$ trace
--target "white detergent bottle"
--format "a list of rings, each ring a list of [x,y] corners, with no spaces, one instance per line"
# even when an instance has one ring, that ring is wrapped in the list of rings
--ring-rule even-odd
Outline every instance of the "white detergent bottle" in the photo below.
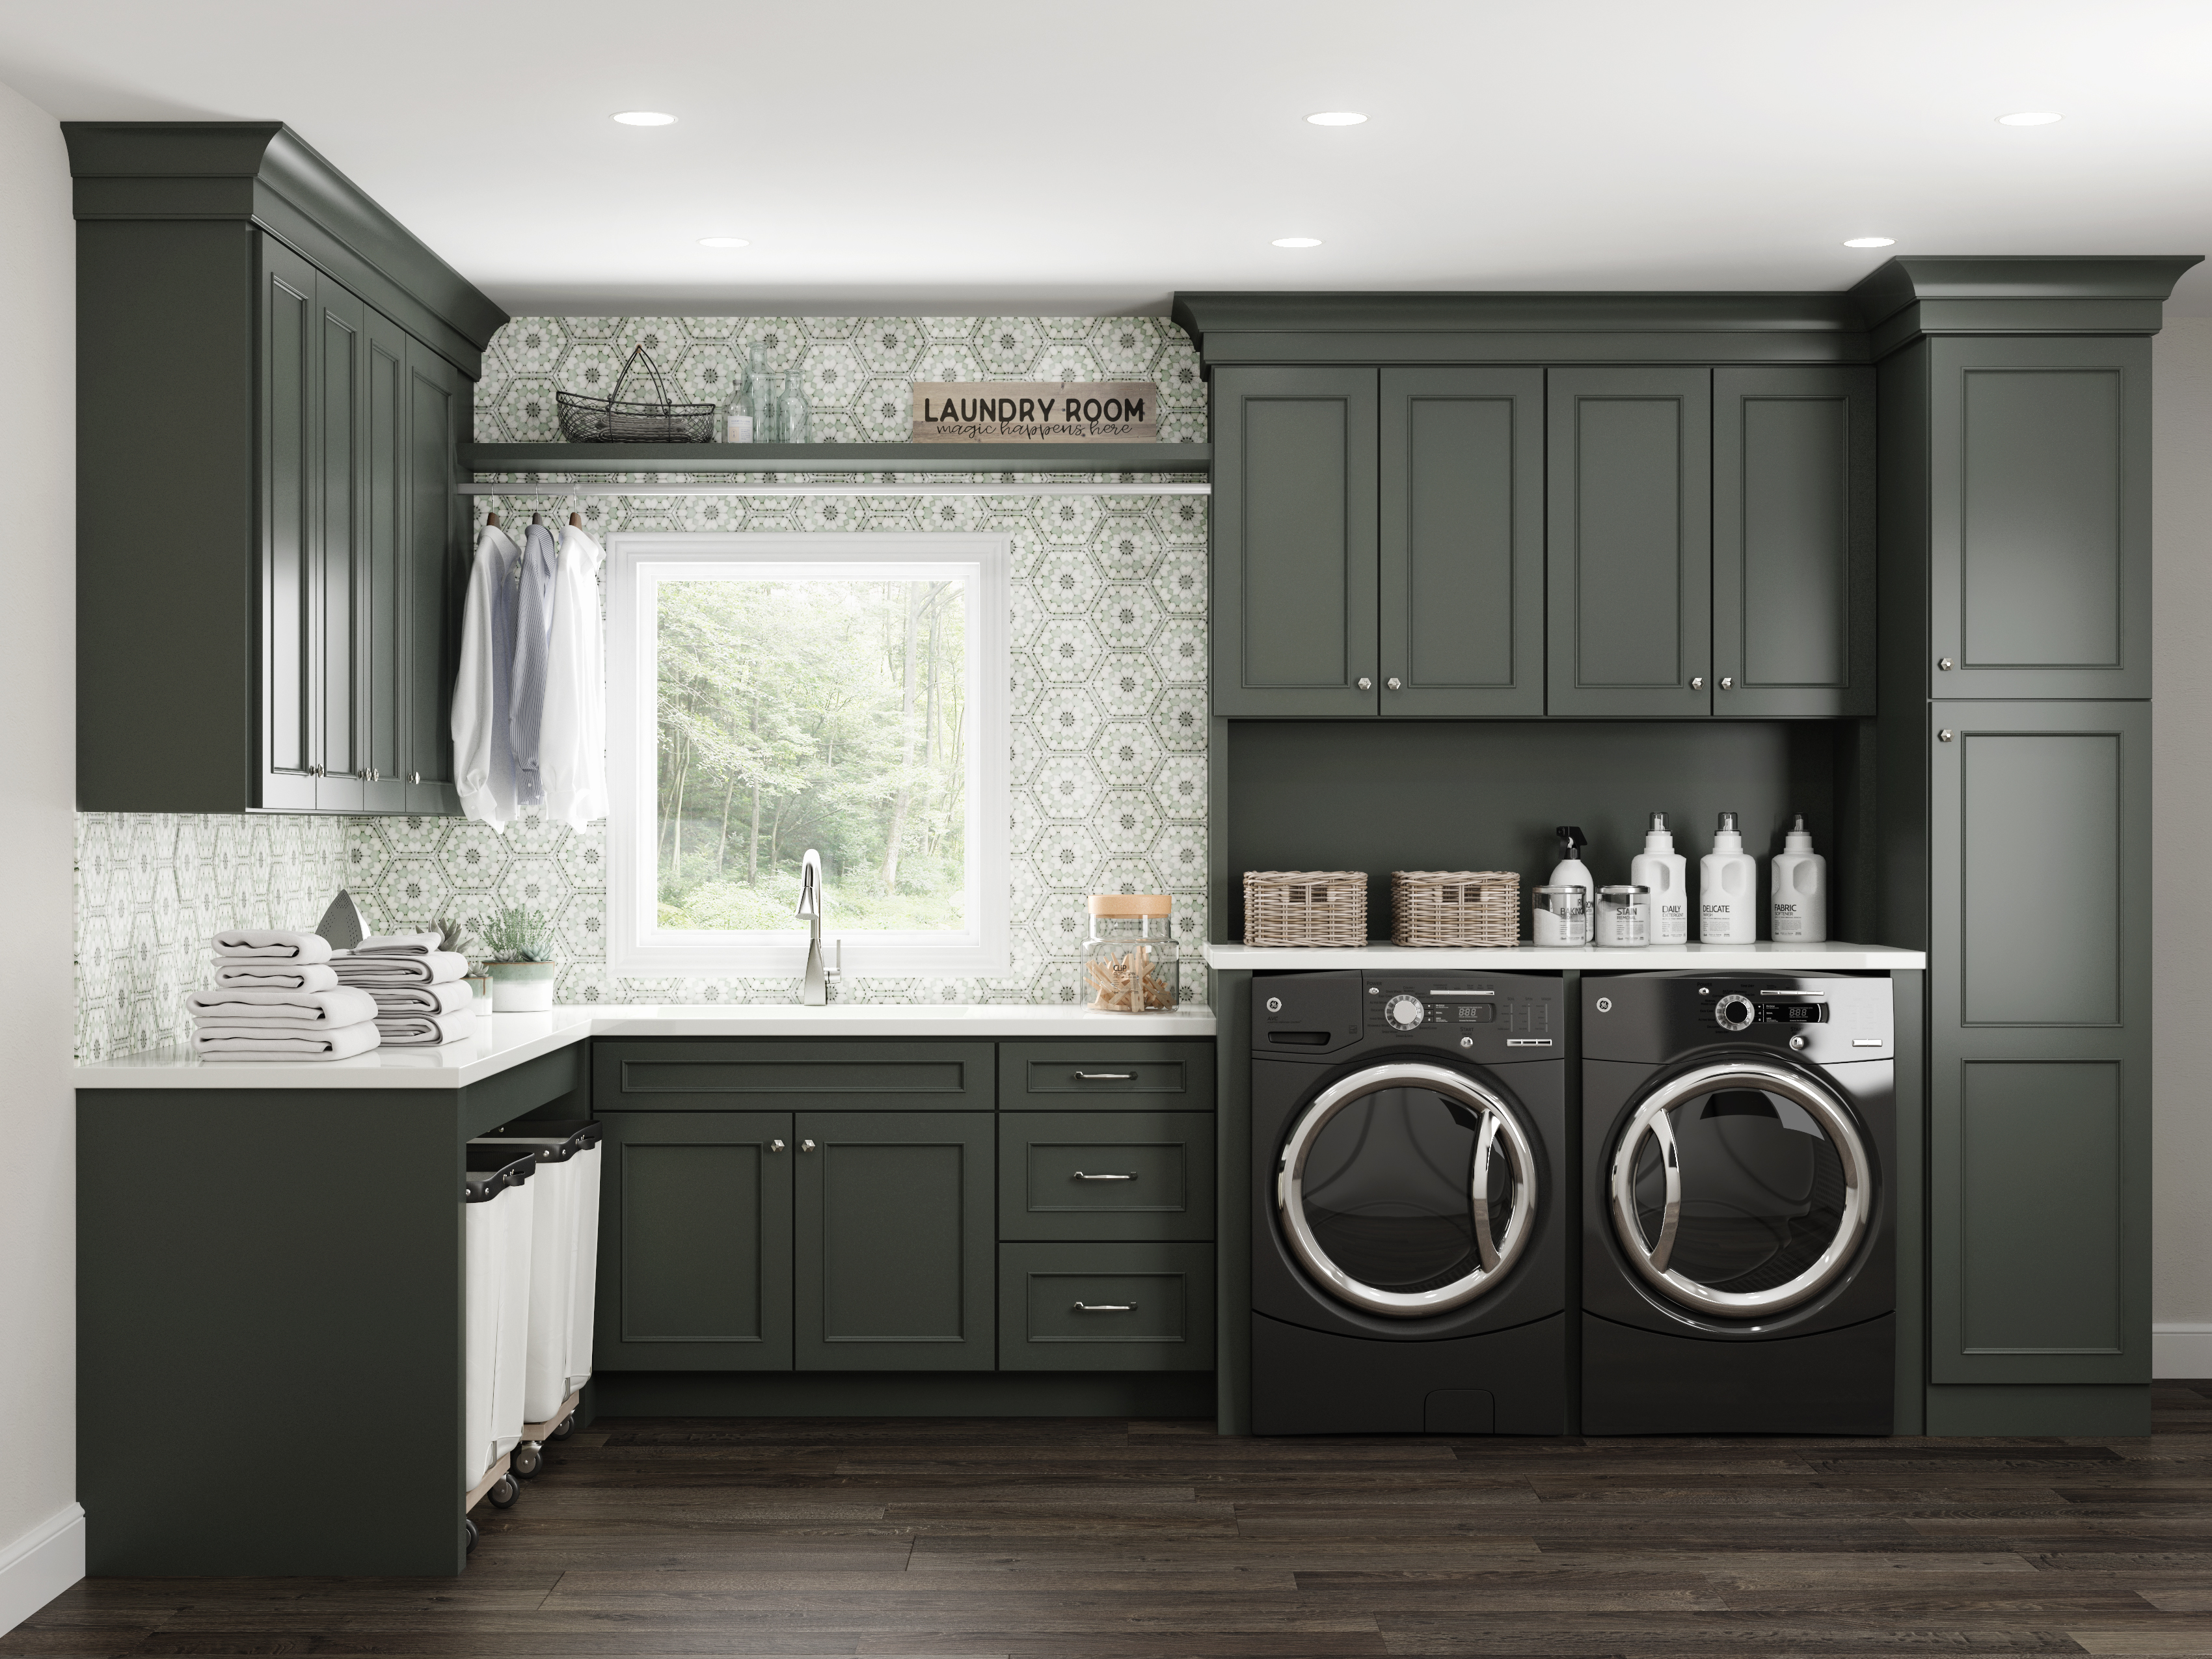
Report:
[[[1675,852],[1674,841],[1662,812],[1653,812],[1643,850],[1632,860],[1630,883],[1650,890],[1650,942],[1653,945],[1680,945],[1689,941],[1690,898],[1686,884],[1686,859]]]
[[[1585,915],[1594,915],[1596,885],[1589,871],[1578,854],[1589,845],[1581,830],[1575,826],[1559,826],[1555,829],[1561,858],[1551,872],[1548,884],[1555,886],[1578,885],[1585,891]]]
[[[1777,942],[1824,943],[1827,938],[1826,859],[1814,852],[1812,838],[1799,814],[1786,837],[1784,851],[1772,858],[1770,895],[1771,938]]]
[[[1752,856],[1744,852],[1736,813],[1721,812],[1712,850],[1700,860],[1700,942],[1706,944],[1748,944],[1756,940],[1755,905],[1756,864]]]

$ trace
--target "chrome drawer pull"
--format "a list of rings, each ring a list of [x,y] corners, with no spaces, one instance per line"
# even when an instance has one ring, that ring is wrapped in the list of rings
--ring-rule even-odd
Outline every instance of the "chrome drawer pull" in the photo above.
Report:
[[[1133,1181],[1139,1177],[1135,1173],[1103,1173],[1093,1174],[1079,1170],[1073,1172],[1073,1178],[1080,1181]]]
[[[1116,1313],[1137,1310],[1137,1304],[1087,1304],[1079,1300],[1073,1305],[1073,1311]]]
[[[1135,1074],[1122,1073],[1091,1073],[1079,1071],[1075,1074],[1078,1079],[1083,1080],[1134,1080]]]

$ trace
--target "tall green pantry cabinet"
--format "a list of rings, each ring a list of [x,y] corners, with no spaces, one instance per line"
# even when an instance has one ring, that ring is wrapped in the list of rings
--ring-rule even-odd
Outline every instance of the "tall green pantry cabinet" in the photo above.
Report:
[[[89,811],[456,812],[447,719],[468,529],[458,447],[472,438],[472,391],[485,344],[507,316],[279,123],[65,123],[79,227],[79,807]]]

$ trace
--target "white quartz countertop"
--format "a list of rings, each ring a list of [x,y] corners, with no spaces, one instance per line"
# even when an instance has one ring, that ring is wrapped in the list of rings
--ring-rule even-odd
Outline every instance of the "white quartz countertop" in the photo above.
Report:
[[[943,1037],[1077,1039],[1210,1037],[1216,1033],[1212,1012],[1200,1006],[1169,1013],[1131,1015],[1045,1006],[835,1004],[812,1009],[787,1005],[611,1006],[558,1007],[546,1013],[480,1015],[472,1037],[438,1048],[384,1048],[347,1060],[331,1062],[209,1062],[185,1054],[131,1054],[76,1067],[73,1082],[78,1089],[453,1089],[475,1084],[537,1057],[595,1036]]]
[[[1214,969],[1237,970],[1370,969],[1379,972],[1595,970],[1626,972],[1684,969],[1717,972],[1898,971],[1926,969],[1925,953],[1892,947],[1838,942],[1811,944],[1696,945],[1613,948],[1522,945],[1492,948],[1404,948],[1376,941],[1360,947],[1279,947],[1211,943],[1205,947],[1206,961]]]

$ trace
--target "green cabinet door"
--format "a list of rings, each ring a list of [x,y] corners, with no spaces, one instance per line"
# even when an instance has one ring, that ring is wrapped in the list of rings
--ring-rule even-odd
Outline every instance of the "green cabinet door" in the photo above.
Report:
[[[1871,715],[1875,711],[1875,380],[1870,367],[1765,366],[1717,368],[1713,384],[1712,708],[1722,718],[1793,719]]]
[[[1543,714],[1543,372],[1534,368],[1384,368],[1380,374],[1379,546],[1381,712],[1384,716],[1536,717]]]
[[[1711,371],[1703,367],[1554,368],[1547,372],[1547,714],[1608,718],[1683,718],[1711,714]]]
[[[367,573],[364,541],[368,310],[359,300],[325,275],[317,275],[311,436],[313,463],[309,592],[311,681],[308,699],[317,809],[357,812],[363,805],[365,679],[369,665],[365,623]]]
[[[2150,341],[2145,337],[1948,337],[1930,341],[1929,367],[1929,696],[1937,697],[2141,698],[2150,696]]]
[[[1212,712],[1229,717],[1369,717],[1378,713],[1376,455],[1377,371],[1364,368],[1218,368],[1212,378],[1212,427],[1215,448],[1212,515]]]
[[[258,773],[258,805],[269,810],[308,811],[316,805],[319,702],[312,694],[320,666],[314,458],[319,332],[317,325],[317,270],[289,248],[265,234],[259,238],[258,301],[260,317],[259,413],[260,530]]]
[[[404,471],[398,599],[400,663],[399,772],[406,780],[405,810],[411,814],[459,814],[450,732],[451,691],[458,663],[458,623],[466,580],[469,527],[467,501],[459,494],[459,446],[472,438],[472,382],[448,361],[410,337],[404,357]]]
[[[769,1112],[613,1113],[603,1119],[602,1202],[594,1364],[599,1370],[786,1370],[792,1367],[793,1122],[790,1114]]]
[[[796,1367],[802,1370],[988,1370],[994,1368],[994,1115],[989,1112],[811,1111],[796,1115],[794,1275]]]
[[[1941,702],[1929,706],[1931,901],[1929,1054],[1930,1381],[1940,1383],[2118,1384],[2148,1382],[2150,1237],[2149,705],[2137,702]]]
[[[358,694],[362,703],[362,809],[392,814],[408,810],[403,771],[400,722],[404,643],[401,631],[400,560],[407,504],[405,489],[406,335],[390,320],[371,309],[367,315],[362,441],[359,452],[362,496],[359,636],[362,663]]]

